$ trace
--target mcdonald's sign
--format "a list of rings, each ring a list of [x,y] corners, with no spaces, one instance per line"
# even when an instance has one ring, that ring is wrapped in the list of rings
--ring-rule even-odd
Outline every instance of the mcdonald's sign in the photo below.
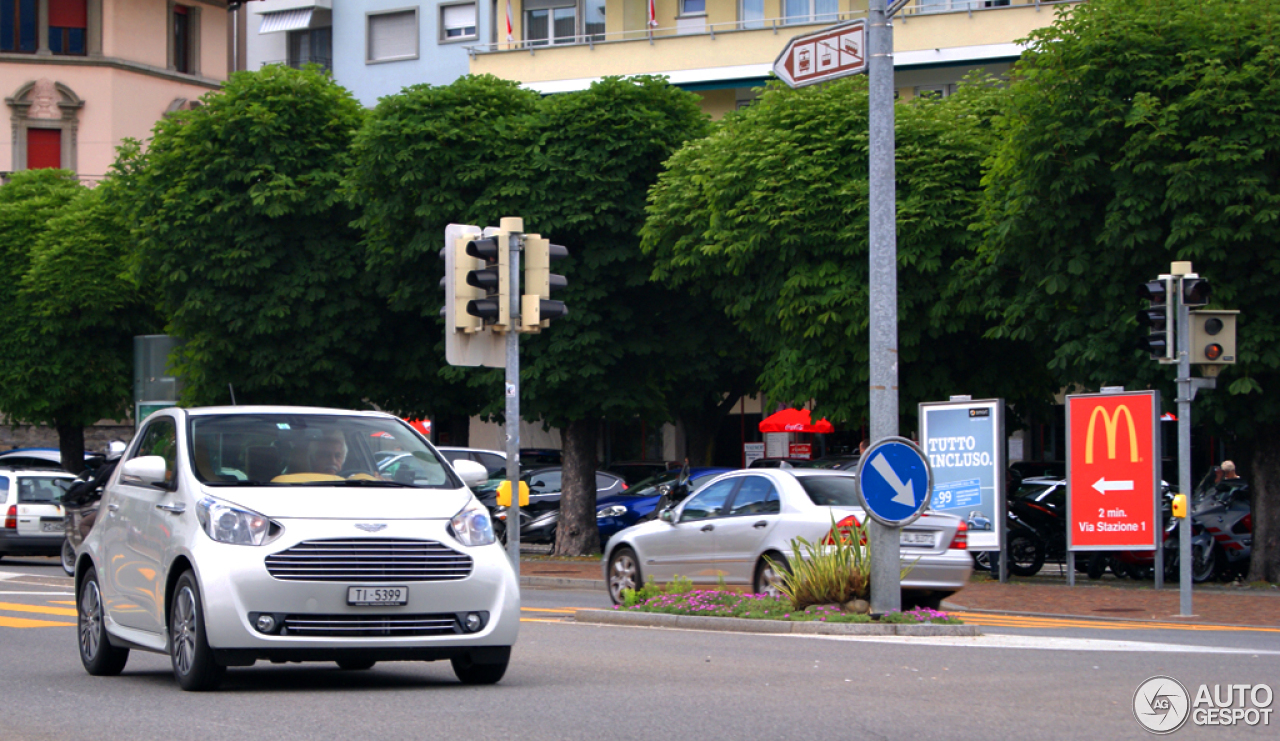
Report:
[[[1072,550],[1132,550],[1155,549],[1160,530],[1159,513],[1160,453],[1159,424],[1160,404],[1158,391],[1073,395],[1067,397],[1068,545]]]

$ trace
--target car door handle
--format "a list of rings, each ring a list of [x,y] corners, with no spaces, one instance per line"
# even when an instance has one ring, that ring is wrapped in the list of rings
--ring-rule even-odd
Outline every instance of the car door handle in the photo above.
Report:
[[[118,503],[112,502],[107,505],[107,507],[110,512],[114,512],[118,510],[120,505]]]
[[[168,503],[166,504],[159,504],[155,505],[156,509],[174,514],[182,514],[185,510],[185,505],[180,503]]]
[[[700,530],[703,532],[709,532],[715,530],[715,526],[712,524],[707,524]]]
[[[753,524],[753,528],[757,528],[757,529],[766,527],[769,522],[762,520]]]

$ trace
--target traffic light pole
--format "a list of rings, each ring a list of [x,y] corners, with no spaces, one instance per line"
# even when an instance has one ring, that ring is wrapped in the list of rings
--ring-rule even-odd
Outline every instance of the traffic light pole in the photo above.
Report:
[[[1177,288],[1173,293],[1176,302],[1177,322],[1178,366],[1177,379],[1179,482],[1179,490],[1191,501],[1191,404],[1193,397],[1190,356],[1190,311],[1183,301],[1182,276],[1176,276]],[[1191,538],[1192,520],[1189,506],[1188,516],[1183,518],[1179,526],[1179,550],[1180,616],[1193,616],[1192,601],[1192,557]]]
[[[520,284],[520,253],[523,243],[523,221],[519,218],[502,218],[500,224],[501,230],[508,233],[510,322],[506,332],[505,395],[505,407],[506,469],[511,499],[507,511],[506,529],[508,554],[518,582],[520,574],[520,476],[519,459],[520,439],[519,435],[520,411],[519,377],[520,373],[519,354],[519,332],[515,331],[519,324],[521,294],[518,288]]]
[[[894,77],[892,28],[886,0],[870,0],[868,17],[869,135],[869,282],[870,297],[869,326],[870,357],[869,384],[870,436],[873,442],[898,435],[898,326],[895,222],[896,218]],[[871,550],[871,611],[880,614],[901,610],[900,579],[900,528],[885,526],[872,519],[869,525],[869,543]]]

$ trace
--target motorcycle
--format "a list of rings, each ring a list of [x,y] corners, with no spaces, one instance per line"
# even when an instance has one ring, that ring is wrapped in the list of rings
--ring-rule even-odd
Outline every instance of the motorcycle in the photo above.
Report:
[[[65,536],[60,559],[62,568],[68,576],[74,576],[78,548],[95,524],[103,488],[114,471],[126,446],[122,441],[111,441],[106,455],[97,455],[86,462],[88,467],[66,486],[60,501],[65,511],[64,528]]]
[[[1229,582],[1246,577],[1249,569],[1252,547],[1252,523],[1249,486],[1241,479],[1224,479],[1215,483],[1203,482],[1192,512],[1193,523],[1202,526],[1209,537],[1213,539],[1212,561],[1215,574],[1220,581]]]

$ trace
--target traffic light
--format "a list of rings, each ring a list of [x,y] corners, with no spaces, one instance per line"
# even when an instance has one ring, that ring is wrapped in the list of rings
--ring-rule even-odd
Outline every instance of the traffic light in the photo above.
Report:
[[[569,253],[565,247],[553,244],[538,235],[526,235],[524,242],[524,290],[521,303],[521,330],[527,332],[537,332],[540,328],[549,326],[550,320],[566,316],[569,312],[564,302],[550,299],[552,291],[562,289],[567,286],[566,277],[550,272],[551,261],[567,257]]]
[[[466,313],[481,320],[486,327],[505,329],[510,326],[510,281],[508,237],[505,232],[490,236],[477,237],[468,241],[465,246],[465,254],[480,261],[480,265],[468,271],[465,279],[467,285],[480,290],[482,294],[466,303]]]
[[[1150,302],[1148,308],[1139,311],[1137,315],[1139,326],[1145,328],[1145,335],[1139,338],[1138,346],[1149,353],[1152,359],[1170,363],[1175,359],[1173,339],[1176,327],[1176,322],[1172,313],[1170,303],[1173,282],[1173,278],[1161,278],[1156,280],[1144,282],[1138,292],[1140,297]]]
[[[472,241],[484,237],[479,226],[451,224],[445,230],[444,248],[439,253],[445,261],[445,272],[440,284],[445,292],[445,302],[440,312],[445,321],[444,331],[447,363],[457,366],[503,367],[505,363],[505,350],[502,337],[486,328],[480,318],[469,313],[467,308],[472,302],[485,299],[486,291],[467,282],[472,271],[483,269],[483,261],[466,253],[467,247]]]
[[[1182,292],[1182,304],[1189,307],[1204,306],[1208,304],[1211,293],[1211,285],[1207,279],[1198,277],[1184,277],[1181,282]]]
[[[1236,360],[1236,322],[1239,311],[1231,310],[1201,310],[1191,312],[1190,333],[1190,360],[1191,364],[1212,365],[1221,365],[1234,364]]]

